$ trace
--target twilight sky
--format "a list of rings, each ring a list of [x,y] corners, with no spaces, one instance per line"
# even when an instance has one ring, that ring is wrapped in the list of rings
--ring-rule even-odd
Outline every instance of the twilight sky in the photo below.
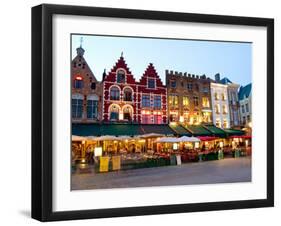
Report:
[[[103,70],[109,71],[115,64],[119,58],[122,51],[126,62],[136,80],[139,80],[150,62],[152,62],[165,85],[165,70],[167,69],[175,71],[201,75],[204,74],[209,77],[214,79],[215,73],[220,73],[221,78],[227,77],[233,82],[244,86],[251,82],[252,65],[252,43],[223,42],[207,41],[183,40],[159,39],[104,36],[86,35],[72,35],[72,60],[76,55],[76,48],[80,46],[81,37],[83,37],[82,47],[85,51],[84,56],[94,74],[99,81],[102,79]]]

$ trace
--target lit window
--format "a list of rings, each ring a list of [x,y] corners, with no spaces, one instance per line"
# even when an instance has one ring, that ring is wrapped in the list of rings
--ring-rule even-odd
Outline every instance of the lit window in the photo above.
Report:
[[[215,100],[219,100],[219,96],[218,93],[215,93],[214,96],[215,96]]]
[[[209,108],[210,107],[209,98],[205,97],[203,97],[202,100],[202,106],[206,108]]]
[[[148,79],[148,88],[155,88],[155,79]]]
[[[154,115],[154,124],[162,124],[162,116],[160,115]]]
[[[185,107],[189,106],[189,98],[187,96],[183,96],[183,106]]]
[[[76,76],[75,80],[74,81],[74,88],[79,89],[83,88],[83,78],[80,76]]]
[[[223,93],[221,94],[222,100],[226,100],[225,94]]]
[[[72,118],[76,118],[77,119],[82,118],[83,108],[83,99],[77,98],[72,98]]]
[[[169,98],[169,105],[173,107],[177,107],[178,105],[178,96],[176,95],[170,95]]]
[[[199,100],[198,96],[194,96],[193,99],[194,106],[199,106]]]
[[[220,108],[219,104],[216,104],[215,106],[215,110],[216,114],[219,114],[220,112]]]
[[[161,108],[161,96],[154,96],[154,107],[157,108]]]
[[[120,98],[120,92],[118,88],[116,87],[112,87],[110,90],[110,100],[119,100]]]
[[[111,121],[115,121],[119,120],[119,109],[116,105],[112,105],[110,108],[109,112],[110,114],[110,119]]]
[[[142,107],[150,107],[150,95],[143,95],[142,98]]]
[[[142,114],[142,123],[145,124],[150,124],[151,122],[151,115],[149,114]]]
[[[219,119],[216,119],[216,125],[217,127],[221,127],[221,124]]]
[[[125,72],[122,70],[118,70],[117,73],[117,83],[125,83]]]
[[[228,126],[227,120],[224,119],[223,122],[223,128],[227,128]]]
[[[132,109],[129,107],[125,107],[123,110],[124,120],[129,121],[133,120],[132,119]]]

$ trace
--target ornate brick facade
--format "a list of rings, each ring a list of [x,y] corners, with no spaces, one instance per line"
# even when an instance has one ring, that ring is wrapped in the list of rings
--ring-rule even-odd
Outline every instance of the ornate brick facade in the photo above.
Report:
[[[167,111],[166,113],[167,106],[166,89],[152,64],[149,64],[139,82],[137,82],[128,67],[122,55],[109,73],[104,77],[103,82],[103,122],[126,122],[131,123],[154,124],[163,124],[167,123]]]

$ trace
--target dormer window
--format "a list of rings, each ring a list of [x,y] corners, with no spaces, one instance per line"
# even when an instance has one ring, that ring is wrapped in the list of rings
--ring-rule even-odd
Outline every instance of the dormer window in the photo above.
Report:
[[[75,80],[74,81],[74,88],[79,89],[83,88],[83,78],[80,76],[76,76]]]
[[[117,83],[125,83],[125,72],[122,70],[118,70],[117,73]]]
[[[148,79],[148,88],[150,88],[154,89],[155,87],[155,79]]]

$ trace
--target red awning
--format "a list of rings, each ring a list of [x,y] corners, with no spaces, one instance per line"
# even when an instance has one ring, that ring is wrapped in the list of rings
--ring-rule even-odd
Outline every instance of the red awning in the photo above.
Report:
[[[250,139],[253,137],[249,135],[239,135],[241,136],[238,135],[236,136],[230,136],[230,138],[237,138]]]
[[[205,136],[200,136],[196,137],[198,138],[202,141],[213,141],[211,140],[221,139],[219,137]]]

